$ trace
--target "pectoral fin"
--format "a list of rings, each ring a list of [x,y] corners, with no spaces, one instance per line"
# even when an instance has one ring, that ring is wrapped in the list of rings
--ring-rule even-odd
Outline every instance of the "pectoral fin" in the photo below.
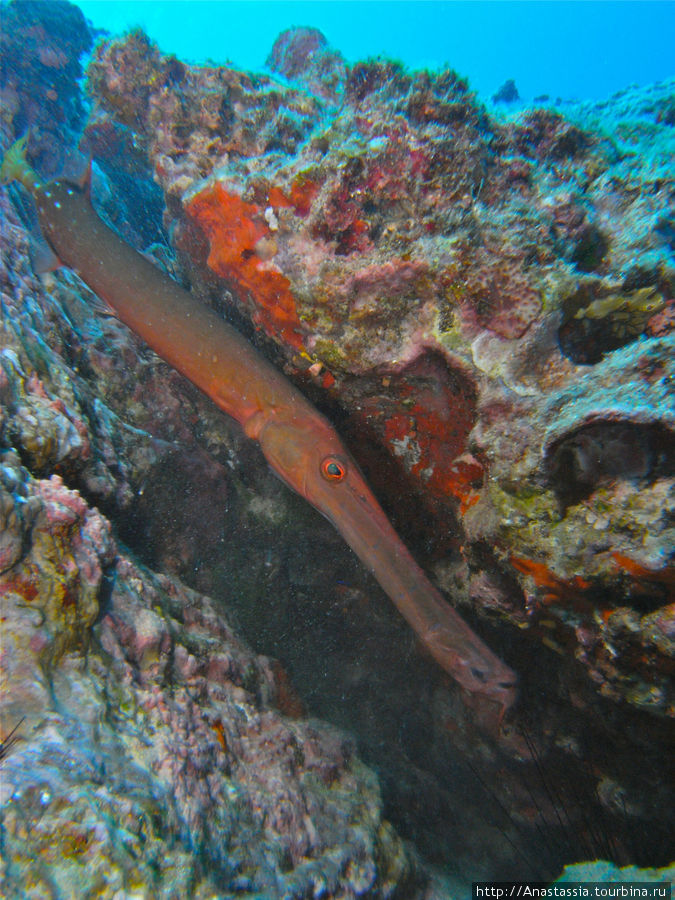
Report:
[[[62,266],[61,262],[47,242],[41,238],[31,238],[29,253],[33,271],[37,274],[44,274],[55,270]]]

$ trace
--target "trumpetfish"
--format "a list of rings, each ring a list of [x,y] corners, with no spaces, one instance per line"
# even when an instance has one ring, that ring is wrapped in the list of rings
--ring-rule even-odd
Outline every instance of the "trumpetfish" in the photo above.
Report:
[[[0,172],[1,183],[20,182],[34,197],[40,228],[52,254],[50,264],[41,266],[43,271],[63,265],[71,269],[112,308],[117,317],[150,346],[162,358],[204,392],[222,410],[239,422],[247,436],[258,441],[266,460],[281,479],[327,517],[364,564],[370,570],[436,662],[476,700],[488,702],[480,707],[483,723],[498,726],[516,697],[516,677],[513,671],[491,651],[427,578],[391,525],[353,459],[326,418],[238,332],[129,245],[96,214],[90,198],[90,169],[80,184],[62,178],[43,183],[25,158],[26,136],[15,143],[6,154]]]

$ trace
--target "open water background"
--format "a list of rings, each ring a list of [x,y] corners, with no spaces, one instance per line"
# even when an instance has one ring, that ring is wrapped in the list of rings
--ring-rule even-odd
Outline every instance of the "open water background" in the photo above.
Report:
[[[94,25],[116,33],[139,24],[165,50],[186,61],[231,60],[238,69],[260,70],[279,32],[296,25],[317,27],[349,62],[380,55],[399,60],[407,66],[438,68],[449,63],[486,100],[508,79],[514,79],[521,97],[527,101],[544,94],[561,99],[602,99],[632,84],[645,85],[675,75],[675,2],[498,2],[444,2],[440,0],[345,2],[326,0],[295,2],[200,0],[82,0],[77,4]]]

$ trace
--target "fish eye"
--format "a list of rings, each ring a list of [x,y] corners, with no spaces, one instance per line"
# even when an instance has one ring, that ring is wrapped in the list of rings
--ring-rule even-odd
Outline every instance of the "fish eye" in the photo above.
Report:
[[[471,673],[478,681],[483,682],[487,681],[487,677],[485,672],[475,667],[471,667]]]
[[[346,465],[339,459],[332,456],[328,456],[321,462],[321,473],[326,480],[332,482],[338,482],[343,480],[347,472]]]

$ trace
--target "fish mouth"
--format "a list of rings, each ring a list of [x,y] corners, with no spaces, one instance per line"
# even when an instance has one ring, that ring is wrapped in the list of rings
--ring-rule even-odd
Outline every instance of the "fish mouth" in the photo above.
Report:
[[[413,629],[428,652],[470,695],[483,697],[494,710],[492,717],[499,721],[516,700],[516,675],[502,660],[497,657],[434,586],[413,558],[364,482],[356,481],[344,486],[348,490],[321,491],[326,498],[322,510],[364,564],[374,575],[384,590]]]

